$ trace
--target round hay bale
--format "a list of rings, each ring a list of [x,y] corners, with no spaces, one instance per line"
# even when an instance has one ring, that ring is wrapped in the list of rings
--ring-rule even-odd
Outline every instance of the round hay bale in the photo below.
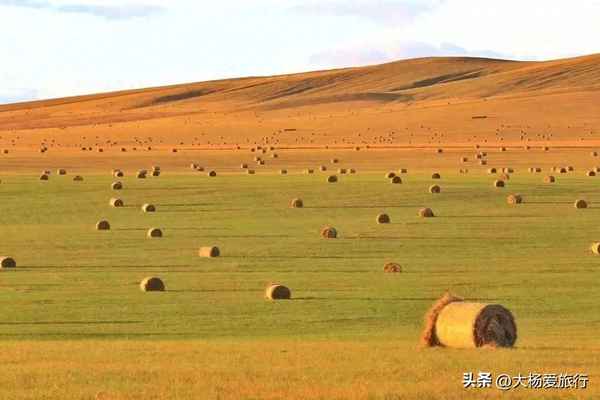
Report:
[[[113,174],[114,177],[118,177],[119,178],[124,176],[124,173],[120,170],[116,170]]]
[[[505,187],[505,182],[502,180],[499,179],[494,181],[494,187],[498,188],[502,188]]]
[[[278,158],[278,154],[276,153],[272,153],[271,156],[271,158],[275,159]]]
[[[567,173],[567,168],[565,167],[560,167],[558,170],[559,173],[563,174]]]
[[[490,168],[487,170],[488,174],[495,174],[497,173],[497,169],[495,168]]]
[[[197,170],[195,169],[199,166],[195,163],[191,163],[190,165],[190,169],[195,170]]]
[[[350,174],[356,174],[356,169],[352,168],[350,168],[349,171]]]
[[[460,162],[464,163],[468,162],[468,157],[461,157],[460,160]]]
[[[322,172],[327,171],[327,167],[323,165],[322,164],[319,168],[320,171]]]
[[[339,170],[338,168],[338,173],[341,174],[345,174],[347,173],[347,169],[345,168],[340,168]]]
[[[210,177],[216,177],[217,175],[216,171],[212,170],[210,171],[209,171],[207,175]]]
[[[67,173],[65,169],[61,168],[57,170],[57,175],[66,175],[66,173]]]
[[[572,166],[567,166],[567,170],[570,172],[573,172],[574,171],[574,167]],[[597,172],[598,172],[597,168],[596,171]]]
[[[600,255],[600,242],[595,242],[590,246],[590,250],[595,254]]]
[[[73,181],[78,182],[80,182],[84,180],[84,178],[82,176],[78,175],[77,175],[73,177]]]
[[[554,176],[550,175],[545,177],[544,176],[543,182],[546,183],[554,183],[556,179],[555,178]]]
[[[581,199],[579,199],[575,201],[574,206],[577,209],[583,209],[588,208],[588,204],[585,200]]]
[[[480,160],[479,161],[479,165],[483,166],[487,165],[487,160],[482,159]]]
[[[460,298],[446,294],[433,305],[425,317],[425,327],[421,337],[421,344],[426,347],[441,346],[456,348],[477,348],[485,346],[498,347],[513,347],[517,339],[517,329],[514,317],[508,309],[498,304],[492,304],[467,302]]]
[[[402,174],[404,174],[408,173],[408,170],[406,168],[402,168],[398,171]]]
[[[140,286],[141,291],[146,292],[160,291],[164,291],[165,289],[165,285],[163,281],[159,278],[157,277],[147,277],[141,281]]]
[[[161,229],[157,228],[150,228],[147,232],[147,237],[150,238],[161,238],[163,235],[163,233]]]
[[[290,207],[293,208],[301,208],[303,207],[303,203],[302,199],[296,198],[292,200],[291,203]]]
[[[433,173],[431,177],[431,179],[441,179],[441,175],[438,173]]]
[[[592,170],[586,172],[586,176],[590,177],[594,177],[596,176],[596,172]]]
[[[549,151],[549,147],[547,146],[545,146],[541,149],[543,149],[543,151]]]
[[[242,163],[240,167],[242,169],[248,169],[248,164],[244,163]]]
[[[507,148],[506,150],[506,147],[501,147],[501,152],[506,152]]]
[[[441,191],[441,187],[438,185],[431,185],[429,188],[429,192],[433,194],[439,194]]]
[[[402,272],[402,266],[396,263],[390,262],[385,264],[383,269],[385,273],[398,273]]]
[[[598,155],[599,154],[595,151],[593,151],[590,153],[592,157],[597,157]]]
[[[337,238],[337,231],[335,228],[327,226],[327,227],[322,228],[320,233],[323,238],[330,239]]]
[[[137,172],[136,177],[138,179],[146,179],[147,175],[147,171],[145,170],[141,170]]]
[[[389,172],[384,176],[389,179],[396,177],[396,174],[393,172]]]
[[[39,180],[44,181],[48,181],[49,177],[47,174],[42,174],[41,176],[40,174]]]
[[[331,163],[334,164],[340,163],[338,162],[340,161],[336,158],[332,158],[334,159],[331,159]]]
[[[255,170],[251,169],[247,169],[249,170],[246,170],[246,173],[249,175],[253,175],[255,174]]]
[[[96,230],[110,230],[110,226],[109,222],[105,220],[100,220],[102,221],[98,221],[96,225]]]
[[[178,149],[177,148],[173,148],[171,151],[173,152],[171,153],[177,153],[178,151]]]
[[[113,207],[123,207],[124,205],[124,203],[122,199],[116,198],[111,198],[110,201],[110,205]]]
[[[256,163],[259,165],[265,165],[265,161],[263,160],[261,160]]]
[[[0,269],[7,269],[16,268],[16,262],[13,258],[9,257],[1,257],[0,260]]]
[[[153,170],[152,172],[152,176],[155,177],[159,177],[161,173],[161,171],[159,170]]]
[[[156,207],[154,205],[146,203],[142,205],[142,211],[145,213],[155,212],[156,211]]]
[[[219,257],[220,255],[220,250],[218,247],[214,246],[210,246],[206,247],[201,247],[199,250],[198,254],[200,257],[207,258],[212,258]]]
[[[202,166],[199,166],[195,169],[199,172],[204,172],[205,170],[206,169]]]
[[[395,176],[390,179],[390,183],[395,184],[402,184],[402,180],[399,176]]]
[[[111,183],[111,189],[114,190],[121,190],[123,189],[123,185],[122,182],[118,181]]]
[[[285,169],[281,169],[280,172],[281,175],[287,175],[288,171]]]
[[[437,154],[441,154],[443,153],[443,149],[442,148],[438,148],[436,151]]]
[[[432,209],[428,208],[421,208],[419,211],[418,215],[423,218],[429,218],[434,217],[434,213],[433,213]]]
[[[314,174],[314,170],[309,168],[310,169],[306,169],[305,172],[307,174]]]
[[[511,205],[520,204],[521,204],[523,200],[521,195],[517,194],[512,194],[507,197],[507,203]]]
[[[270,300],[286,300],[291,299],[291,292],[289,288],[285,286],[278,284],[270,284],[266,289],[265,293],[265,297]]]
[[[382,213],[384,214],[379,214],[376,219],[376,222],[379,224],[387,224],[391,222],[391,220],[388,214],[386,214]]]
[[[327,182],[330,183],[334,183],[338,182],[338,179],[336,175],[331,175],[327,178]]]

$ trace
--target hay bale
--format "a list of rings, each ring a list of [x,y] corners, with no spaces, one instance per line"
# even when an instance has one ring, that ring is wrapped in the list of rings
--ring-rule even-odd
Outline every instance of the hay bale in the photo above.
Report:
[[[190,165],[190,169],[195,170],[197,170],[195,169],[199,166],[195,163],[191,163]]]
[[[389,179],[396,177],[396,174],[393,172],[389,172],[384,176]]]
[[[251,169],[249,169],[245,172],[249,175],[253,175],[255,174],[255,170]]]
[[[404,174],[408,173],[408,170],[406,168],[402,168],[398,171],[402,174]]]
[[[141,170],[137,172],[136,177],[138,179],[146,179],[147,175],[147,171],[145,170]]]
[[[13,258],[9,257],[1,257],[0,260],[0,269],[7,269],[16,268],[16,262]]]
[[[286,300],[291,299],[291,292],[289,288],[285,286],[278,284],[270,284],[266,289],[265,293],[265,297],[270,300]]]
[[[84,178],[82,176],[78,175],[77,175],[73,177],[73,181],[78,182],[80,182],[84,180]]]
[[[152,172],[152,176],[155,177],[159,177],[161,173],[161,171],[159,170],[153,170]]]
[[[248,169],[248,164],[246,163],[242,163],[240,167],[242,169]]]
[[[565,167],[560,167],[558,170],[559,173],[563,174],[567,173],[567,168]]]
[[[512,347],[517,339],[517,329],[514,318],[511,312],[500,304],[494,304],[467,302],[460,298],[447,293],[436,302],[427,313],[425,319],[425,327],[421,336],[421,345],[427,347],[440,346],[460,348],[476,348],[484,346],[499,347]]]
[[[119,178],[124,176],[124,174],[121,170],[117,170],[113,172],[113,176]]]
[[[429,188],[429,192],[433,194],[439,194],[441,191],[441,187],[438,185],[431,185]]]
[[[438,173],[433,173],[431,177],[431,179],[441,179],[441,175]]]
[[[567,170],[570,172],[573,172],[574,171],[574,167],[572,166],[567,166]],[[597,170],[596,168],[596,172],[600,172]]]
[[[574,206],[577,209],[583,209],[588,208],[588,204],[585,200],[581,199],[579,199],[575,201]]]
[[[479,165],[483,166],[487,165],[487,160],[481,159],[483,160],[479,160]]]
[[[288,171],[285,169],[281,169],[280,172],[281,175],[287,175]]]
[[[212,170],[210,171],[209,171],[207,175],[210,177],[216,177],[217,175],[216,171]]]
[[[390,179],[390,183],[395,184],[402,184],[402,180],[399,176],[395,176]]]
[[[123,207],[124,205],[124,203],[122,199],[116,198],[111,198],[110,201],[110,205],[113,207]]]
[[[500,179],[506,181],[510,180],[510,175],[508,174],[502,174],[501,176],[500,174]]]
[[[310,169],[306,169],[305,172],[307,174],[314,174],[314,170],[309,168]]]
[[[121,190],[123,189],[123,185],[122,182],[118,181],[111,183],[111,189],[114,190]]]
[[[110,226],[109,222],[105,220],[100,220],[102,221],[98,221],[96,225],[96,230],[110,230]]]
[[[278,158],[278,154],[276,153],[272,153],[271,156],[271,158],[275,159]]]
[[[327,227],[322,228],[320,233],[322,237],[328,239],[337,238],[337,231],[335,228],[327,226]]]
[[[390,262],[385,264],[383,269],[385,273],[398,273],[402,272],[402,266],[396,263]]]
[[[521,195],[517,194],[512,194],[507,197],[507,203],[511,205],[520,204],[521,204],[523,200]]]
[[[441,154],[443,153],[443,149],[442,148],[438,148],[436,151],[437,154]]]
[[[461,157],[460,160],[460,162],[464,163],[468,162],[468,158],[466,157]]]
[[[327,178],[327,182],[330,183],[334,183],[338,182],[338,179],[336,175],[331,175]]]
[[[331,163],[334,164],[340,163],[338,162],[340,161],[336,158],[332,158],[334,159],[331,159]]]
[[[42,174],[41,176],[40,174],[39,180],[44,181],[48,181],[49,177],[47,174]]]
[[[323,165],[322,164],[319,168],[320,171],[322,172],[327,171],[327,167]]]
[[[551,175],[544,177],[543,182],[546,183],[554,183],[555,181],[555,177]]]
[[[590,250],[595,254],[600,255],[600,242],[595,242],[590,246]]]
[[[219,257],[220,255],[220,250],[218,247],[214,246],[210,246],[206,247],[201,247],[199,250],[198,254],[200,257],[207,258],[212,258]]]
[[[590,170],[586,172],[586,176],[590,177],[594,177],[596,176],[596,172],[592,170]]]
[[[303,207],[303,203],[302,199],[296,198],[292,200],[290,206],[292,208],[301,208]]]
[[[150,238],[159,238],[163,236],[163,233],[161,229],[157,228],[150,228],[147,232],[147,237]]]
[[[140,286],[141,291],[145,292],[160,291],[164,291],[165,289],[165,285],[163,281],[159,278],[157,277],[147,277],[141,281]]]
[[[145,213],[155,212],[156,211],[156,207],[152,204],[145,203],[147,204],[143,204],[141,210]]]
[[[356,169],[352,168],[350,168],[349,171],[350,174],[356,174]]]
[[[490,168],[487,170],[488,174],[495,174],[497,173],[497,169],[495,168]]]
[[[505,182],[503,180],[499,179],[494,181],[494,187],[498,188],[502,188],[505,187]]]
[[[507,148],[506,150],[506,147],[501,147],[501,152],[506,152]]]
[[[590,153],[592,157],[597,157],[598,155],[599,154],[595,151],[593,151]]]
[[[384,214],[381,214],[377,215],[376,222],[379,224],[387,224],[391,222],[389,215],[382,213]]]
[[[421,208],[419,211],[418,215],[423,218],[429,218],[434,217],[434,215],[433,211],[429,208]]]
[[[347,173],[347,169],[345,168],[340,168],[339,170],[338,168],[338,173],[341,174],[345,174]]]
[[[61,168],[57,170],[57,175],[66,175],[67,173],[65,169]]]

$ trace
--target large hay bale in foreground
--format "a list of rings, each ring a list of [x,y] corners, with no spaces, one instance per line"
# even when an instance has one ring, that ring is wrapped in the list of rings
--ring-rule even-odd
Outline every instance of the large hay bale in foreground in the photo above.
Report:
[[[144,279],[143,279],[141,283],[140,284],[140,288],[143,292],[160,291],[164,291],[165,289],[165,285],[163,281],[159,278],[155,277],[148,277]]]
[[[102,221],[98,221],[96,225],[96,230],[110,230],[110,224],[109,222],[105,220],[100,220]]]
[[[111,198],[110,201],[110,205],[113,207],[123,207],[124,205],[124,203],[122,199],[116,198]]]
[[[588,204],[585,200],[581,199],[579,199],[575,201],[574,206],[577,209],[583,209],[588,208]]]
[[[265,293],[265,297],[270,300],[284,300],[291,299],[291,291],[288,287],[278,284],[270,284],[266,289]]]
[[[16,262],[13,258],[9,257],[1,257],[0,260],[0,269],[5,269],[16,268]]]
[[[386,214],[382,213],[384,214],[379,214],[376,219],[376,222],[379,224],[387,224],[391,222],[391,220],[388,214]]]
[[[322,237],[328,239],[337,238],[337,231],[335,228],[327,226],[327,227],[322,228],[320,233]]]
[[[296,198],[292,200],[290,206],[292,208],[301,208],[303,207],[303,203],[302,199]]]
[[[338,180],[337,176],[333,175],[331,175],[327,178],[327,182],[330,183],[334,183],[338,182]]]
[[[432,306],[425,318],[425,327],[421,337],[421,344],[427,347],[440,346],[458,348],[476,348],[485,346],[498,347],[512,347],[517,339],[517,329],[514,318],[511,312],[500,304],[493,304],[468,302],[447,293]]]
[[[113,182],[111,185],[112,190],[121,190],[123,189],[123,185],[122,182],[116,181],[118,182]]]
[[[383,269],[385,273],[398,273],[402,272],[402,266],[396,263],[390,262],[385,264]]]
[[[423,218],[429,218],[434,217],[434,213],[433,213],[432,209],[428,208],[421,208],[419,211],[418,215]]]
[[[441,187],[438,185],[431,185],[429,188],[429,192],[433,194],[437,194],[441,192]]]
[[[220,250],[218,247],[214,246],[209,246],[205,247],[201,247],[199,250],[198,254],[200,257],[207,258],[212,258],[219,257],[220,255]]]
[[[521,195],[517,194],[512,194],[507,197],[507,203],[511,205],[517,204],[521,204],[523,200]]]
[[[150,238],[159,238],[163,236],[163,233],[161,229],[157,228],[150,228],[147,232],[147,237]]]
[[[156,211],[156,207],[152,204],[147,204],[149,203],[142,205],[142,211],[145,213],[155,212]]]

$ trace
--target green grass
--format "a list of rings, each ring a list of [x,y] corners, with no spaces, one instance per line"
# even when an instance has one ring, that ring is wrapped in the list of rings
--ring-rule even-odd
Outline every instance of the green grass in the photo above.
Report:
[[[427,393],[434,398],[466,398],[460,382],[462,371],[501,368],[498,372],[527,373],[532,368],[544,373],[579,372],[591,374],[591,389],[571,396],[599,394],[594,380],[600,378],[600,347],[595,331],[600,329],[599,259],[587,250],[592,241],[599,240],[600,196],[597,179],[562,175],[554,185],[541,184],[541,175],[515,174],[504,189],[493,188],[491,176],[442,174],[441,195],[426,192],[432,181],[425,175],[405,174],[403,185],[391,185],[381,174],[347,175],[336,184],[326,184],[323,175],[225,175],[214,178],[169,174],[145,180],[124,178],[124,191],[110,191],[111,177],[89,176],[81,183],[53,175],[48,183],[34,177],[14,176],[3,179],[0,189],[2,238],[1,253],[16,258],[18,269],[0,272],[0,344],[8,349],[4,361],[13,360],[21,347],[24,354],[34,354],[44,347],[78,348],[77,340],[102,349],[165,343],[180,349],[197,348],[200,355],[215,348],[235,350],[253,360],[260,360],[262,349],[291,341],[309,352],[297,355],[295,370],[288,375],[256,369],[265,374],[249,379],[245,361],[226,359],[227,371],[219,371],[219,362],[198,376],[231,375],[218,384],[231,389],[243,381],[257,392],[210,392],[211,398],[277,398],[275,387],[287,398],[349,398],[395,398],[396,393]],[[516,349],[495,351],[415,351],[425,311],[446,290],[477,301],[502,303],[516,315],[519,337]],[[19,363],[18,372],[0,378],[1,398],[37,398],[19,385],[20,374],[31,374],[35,362]],[[303,358],[338,369],[340,393],[326,390],[329,375],[304,371]],[[283,283],[292,289],[293,301],[267,302],[262,295],[268,282]],[[91,374],[113,390],[113,398],[135,398],[139,385],[119,385],[119,379]],[[145,276],[161,276],[167,287],[166,293],[142,293],[137,286]],[[81,398],[93,392],[94,380],[75,384],[81,391],[60,390],[48,398]],[[218,245],[223,256],[214,260],[198,258],[197,249],[204,245]],[[318,230],[327,224],[337,228],[340,239],[322,240]],[[384,274],[381,269],[387,260],[401,263],[404,273]],[[72,355],[86,366],[102,364],[101,355]],[[390,368],[431,385],[428,389],[389,374]],[[525,204],[510,207],[504,200],[509,193],[522,193]],[[112,231],[95,232],[94,224],[103,217],[111,222]],[[161,227],[165,237],[149,240],[144,235],[149,227]],[[423,205],[433,209],[437,218],[421,219],[416,213]],[[384,211],[393,218],[390,225],[376,225],[375,216]],[[108,205],[110,197],[122,197],[127,207],[115,210]],[[579,197],[591,202],[592,208],[577,211],[572,204]],[[147,201],[158,206],[155,214],[142,214],[140,206]],[[289,202],[296,197],[304,199],[305,209],[289,209]],[[541,391],[534,395],[560,399],[568,393]],[[365,386],[353,393],[341,390],[362,380]],[[380,366],[368,349],[378,349],[382,355]],[[173,392],[153,392],[160,398],[175,398]],[[181,353],[182,366],[197,358]],[[473,392],[495,397],[501,392]],[[341,351],[327,351],[329,342]],[[378,390],[385,380],[387,392]],[[530,399],[531,391],[519,394]],[[143,356],[148,365],[154,358]]]

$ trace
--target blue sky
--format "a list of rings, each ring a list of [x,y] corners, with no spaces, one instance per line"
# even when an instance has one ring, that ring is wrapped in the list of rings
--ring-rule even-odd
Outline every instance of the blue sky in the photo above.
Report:
[[[242,0],[198,1],[194,0],[0,0],[0,103],[59,97],[96,92],[253,75],[265,75],[377,63],[413,57],[451,55],[482,56],[537,60],[566,57],[600,52],[600,0],[543,1],[419,0]]]

